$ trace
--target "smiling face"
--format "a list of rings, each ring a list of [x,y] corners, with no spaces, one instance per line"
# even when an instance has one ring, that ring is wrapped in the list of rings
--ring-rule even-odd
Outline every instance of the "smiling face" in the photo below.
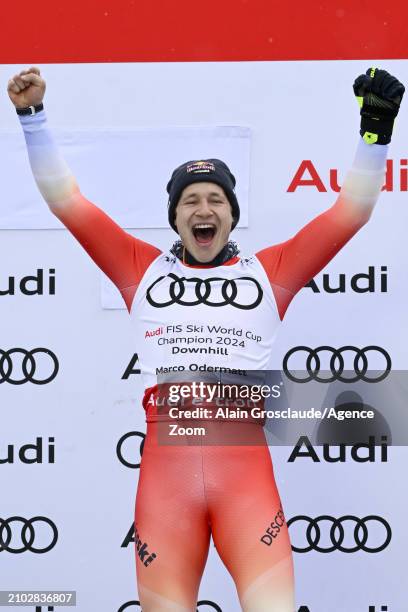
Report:
[[[211,261],[221,250],[228,241],[233,221],[231,205],[224,191],[219,185],[209,182],[197,182],[185,187],[176,208],[175,221],[179,235],[185,247],[196,260],[205,263]]]

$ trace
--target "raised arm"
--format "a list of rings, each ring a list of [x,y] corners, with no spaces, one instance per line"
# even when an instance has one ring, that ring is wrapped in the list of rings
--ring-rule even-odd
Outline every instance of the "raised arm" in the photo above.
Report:
[[[35,181],[43,197],[52,211],[75,237],[105,274],[112,280],[121,292],[129,310],[136,288],[147,267],[160,253],[159,249],[133,237],[122,229],[106,214],[82,195],[73,175],[62,156],[52,135],[48,128],[45,111],[41,109],[45,88],[45,82],[37,68],[33,67],[13,77],[8,84],[8,93],[17,110],[24,133],[30,163]]]
[[[393,77],[384,71],[380,71],[376,78],[372,70],[357,79],[354,88],[362,109],[361,136],[353,164],[345,179],[338,198],[334,205],[309,223],[288,241],[265,249],[257,253],[258,258],[264,267],[272,286],[280,315],[282,319],[295,294],[320,271],[369,219],[383,186],[388,146],[391,137],[393,120],[397,113],[405,88]],[[389,104],[389,115],[384,120],[384,102]]]

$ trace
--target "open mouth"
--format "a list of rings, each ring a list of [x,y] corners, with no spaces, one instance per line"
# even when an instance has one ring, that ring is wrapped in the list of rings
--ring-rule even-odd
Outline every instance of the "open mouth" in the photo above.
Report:
[[[216,225],[205,223],[195,224],[192,229],[195,238],[198,244],[203,245],[209,245],[212,241],[217,231]]]

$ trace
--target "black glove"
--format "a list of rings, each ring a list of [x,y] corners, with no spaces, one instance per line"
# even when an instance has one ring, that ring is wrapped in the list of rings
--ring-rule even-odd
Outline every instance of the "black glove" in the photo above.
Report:
[[[359,76],[355,81],[353,87],[354,93],[361,108],[360,114],[361,118],[360,134],[368,144],[388,144],[391,140],[394,120],[398,113],[405,88],[397,79],[384,70],[373,68],[369,68],[366,73]]]

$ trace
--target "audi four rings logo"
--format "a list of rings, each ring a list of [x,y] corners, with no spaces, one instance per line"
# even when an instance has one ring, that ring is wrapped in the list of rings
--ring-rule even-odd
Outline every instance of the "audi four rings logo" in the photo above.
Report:
[[[197,603],[197,608],[201,608],[204,607],[204,609],[211,608],[209,609],[214,610],[217,612],[222,612],[222,610],[220,606],[213,602],[208,600],[202,600],[198,602]],[[204,610],[201,611],[197,610],[197,612],[204,612]]]
[[[283,360],[283,370],[285,374],[291,381],[299,383],[306,383],[312,380],[324,383],[330,383],[334,381],[339,381],[347,383],[351,383],[361,380],[366,382],[375,383],[384,380],[390,372],[392,364],[390,356],[386,350],[378,346],[374,345],[367,346],[361,349],[354,346],[347,345],[337,349],[324,345],[314,349],[304,346],[298,346],[293,348],[287,352]],[[294,372],[289,363],[290,358],[297,353],[306,353],[305,366],[308,376],[302,377],[297,376],[298,372]],[[385,360],[385,366],[380,370],[374,369],[376,375],[370,376],[366,376],[369,367],[368,356],[368,352],[374,352],[382,356]],[[355,353],[353,364],[355,376],[342,376],[345,369],[344,352],[350,352]],[[321,365],[319,354],[323,352],[330,356],[329,368],[332,376],[324,377],[319,376]]]
[[[117,444],[116,450],[117,456],[120,462],[127,467],[132,468],[139,468],[140,466],[141,458],[137,463],[133,463],[125,459],[123,455],[122,449],[123,443],[131,437],[136,437],[140,439],[139,451],[140,457],[142,457],[145,439],[145,434],[137,431],[133,431],[125,434],[120,438]]]
[[[19,516],[13,516],[7,519],[0,518],[0,552],[5,551],[12,553],[17,554],[29,551],[40,554],[47,553],[56,545],[58,538],[58,531],[56,525],[49,518],[42,516],[37,516],[28,520]],[[45,524],[50,528],[51,532],[50,542],[45,546],[35,546],[34,543],[38,536],[34,528],[35,523]],[[14,541],[20,538],[22,545],[13,545]]]
[[[155,286],[163,280],[166,276],[161,276],[151,284],[146,293],[147,300],[153,307],[160,308],[168,307],[173,304],[178,304],[184,306],[195,306],[201,304],[214,307],[230,305],[243,310],[248,310],[256,308],[261,302],[263,295],[263,291],[258,281],[251,277],[240,277],[234,280],[217,277],[213,277],[205,279],[201,279],[197,277],[186,278],[170,273],[167,276],[173,279],[168,288],[170,300],[158,301],[152,295],[152,291]],[[252,284],[256,288],[257,292],[255,299],[249,303],[242,303],[236,299],[238,295],[238,286],[236,281],[245,281]],[[189,283],[194,289],[196,299],[182,299],[186,291],[186,287]],[[211,298],[214,290],[214,283],[221,283],[221,299]]]
[[[330,553],[336,550],[346,553],[353,553],[361,550],[370,553],[378,553],[385,549],[391,541],[392,533],[389,523],[383,518],[372,514],[361,519],[353,515],[346,515],[338,519],[327,515],[321,515],[313,519],[313,518],[303,515],[299,515],[294,517],[287,521],[288,528],[296,522],[305,522],[307,525],[305,536],[306,534],[307,545],[302,547],[298,546],[292,544],[292,550],[299,553],[306,553],[312,550],[323,553]],[[385,531],[382,543],[377,546],[367,546],[369,536],[367,523],[379,523],[383,527]],[[349,530],[348,539],[353,539],[354,545],[347,546],[342,544],[345,540],[345,527],[346,523],[355,523],[355,526]],[[322,536],[320,525],[322,522],[326,523],[325,538],[325,542],[329,541],[331,545],[321,546],[319,544]]]
[[[223,612],[220,606],[213,602],[208,600],[202,600],[197,603],[197,612],[206,612],[207,609],[211,610],[215,610],[217,612]],[[141,610],[141,605],[139,601],[129,601],[121,606],[117,612],[125,612],[126,610],[135,609],[136,606],[138,610]]]
[[[20,385],[29,382],[39,385],[43,385],[49,383],[57,376],[59,368],[59,363],[57,357],[51,350],[44,348],[36,348],[28,351],[22,348],[14,348],[7,350],[0,349],[0,383],[7,382],[14,385]],[[38,360],[38,355],[43,355],[51,366],[51,371],[48,364],[46,367],[46,372],[42,374],[38,374],[39,363],[36,361],[41,362],[41,370],[43,370],[43,356]],[[21,373],[13,376],[17,367]],[[22,355],[22,360],[18,359],[16,355]],[[22,362],[18,366],[18,361]]]

